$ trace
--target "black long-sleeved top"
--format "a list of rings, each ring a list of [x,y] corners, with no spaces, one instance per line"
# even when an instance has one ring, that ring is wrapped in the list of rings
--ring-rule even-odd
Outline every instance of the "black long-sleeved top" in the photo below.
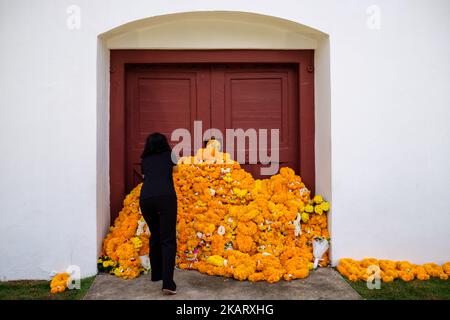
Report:
[[[173,183],[172,173],[174,164],[171,158],[171,151],[161,153],[148,156],[142,159],[141,167],[144,178],[143,186],[142,186],[140,198],[143,199],[150,197],[168,195],[176,194]]]

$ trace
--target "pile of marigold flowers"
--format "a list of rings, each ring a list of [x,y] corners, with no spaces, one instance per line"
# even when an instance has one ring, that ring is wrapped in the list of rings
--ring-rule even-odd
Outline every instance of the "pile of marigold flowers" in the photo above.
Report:
[[[102,252],[101,256],[98,260],[98,267],[99,271],[105,271],[125,279],[130,279],[138,277],[141,273],[146,272],[149,268],[148,261],[150,232],[140,211],[139,202],[139,197],[142,184],[140,184],[127,195],[123,203],[123,207],[110,230],[103,243]]]
[[[68,286],[68,281],[70,277],[69,273],[63,272],[65,273],[60,273],[55,275],[52,279],[50,283],[51,293],[57,293],[64,292]]]
[[[355,282],[359,280],[366,281],[372,273],[367,271],[370,266],[375,266],[379,268],[380,272],[380,277],[383,282],[391,282],[396,279],[400,279],[404,281],[411,281],[415,279],[422,280],[428,280],[432,277],[447,280],[450,274],[450,262],[447,262],[441,266],[434,263],[426,263],[422,265],[413,264],[407,261],[378,260],[374,258],[368,258],[358,261],[348,258],[340,259],[337,269],[339,273],[351,281]]]
[[[231,160],[228,154],[219,152],[220,146],[214,139],[205,149],[201,149],[192,157],[184,157],[179,160],[178,172],[174,174],[174,182],[178,199],[177,242],[177,266],[182,269],[194,269],[206,274],[230,277],[241,280],[277,282],[282,279],[289,280],[308,277],[315,258],[319,259],[319,266],[325,266],[329,264],[328,252],[314,258],[312,245],[329,238],[326,212],[330,210],[330,205],[319,194],[311,199],[310,192],[291,168],[281,168],[279,174],[263,180],[255,179],[236,162]],[[149,233],[139,209],[139,197],[141,185],[139,185],[124,199],[124,206],[104,242],[102,256],[98,262],[100,267],[122,278],[135,278],[145,270],[142,261],[149,252],[148,243]]]

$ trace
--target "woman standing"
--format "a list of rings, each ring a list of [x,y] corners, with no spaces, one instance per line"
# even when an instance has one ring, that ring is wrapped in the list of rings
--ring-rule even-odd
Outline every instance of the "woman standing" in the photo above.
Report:
[[[176,251],[177,198],[173,183],[172,173],[176,168],[171,156],[172,154],[171,149],[165,136],[160,133],[153,133],[147,139],[145,147],[141,156],[142,172],[144,180],[140,196],[140,207],[145,220],[149,227],[151,233],[150,240],[151,281],[156,281],[163,280],[162,290],[165,295],[176,294],[176,285],[173,279]]]

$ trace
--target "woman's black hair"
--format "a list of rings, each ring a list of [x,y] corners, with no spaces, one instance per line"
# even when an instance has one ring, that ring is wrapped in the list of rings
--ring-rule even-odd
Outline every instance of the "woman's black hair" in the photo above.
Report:
[[[163,134],[156,132],[149,135],[146,141],[145,147],[141,155],[141,159],[143,159],[148,156],[168,151],[171,151],[171,148],[168,142],[166,137]]]

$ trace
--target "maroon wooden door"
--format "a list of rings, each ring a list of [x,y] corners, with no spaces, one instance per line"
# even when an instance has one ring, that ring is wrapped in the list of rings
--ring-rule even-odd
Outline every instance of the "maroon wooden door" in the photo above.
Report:
[[[202,65],[182,64],[169,66],[156,65],[130,67],[127,71],[126,145],[127,143],[126,177],[127,193],[140,182],[140,158],[147,136],[153,132],[162,132],[170,140],[172,131],[178,128],[188,129],[193,136],[193,120],[202,120],[202,129],[217,128],[224,134],[223,147],[226,151],[226,129],[254,130],[254,133],[259,133],[259,129],[267,129],[268,150],[259,150],[259,138],[252,147],[247,139],[243,148],[235,138],[233,154],[236,156],[238,152],[244,154],[245,163],[240,164],[256,178],[267,177],[260,174],[260,168],[265,165],[260,164],[259,152],[270,154],[270,129],[279,129],[279,150],[272,150],[279,153],[279,166],[289,166],[298,172],[299,162],[298,92],[296,66],[275,64],[208,64]],[[255,152],[257,164],[250,163],[249,152]]]
[[[111,219],[115,218],[122,206],[123,197],[140,181],[140,157],[147,135],[158,130],[169,137],[175,128],[184,128],[193,131],[194,120],[202,120],[203,131],[211,127],[220,129],[224,133],[226,128],[280,129],[280,166],[290,166],[300,173],[307,186],[313,191],[315,182],[314,147],[314,50],[111,50],[110,80],[110,173]],[[243,164],[244,168],[258,177],[261,164],[251,165]],[[249,153],[248,147],[242,151]]]
[[[245,154],[245,163],[240,164],[256,178],[267,178],[259,173],[262,166],[260,161],[259,152],[270,155],[271,141],[270,133],[271,129],[279,129],[279,149],[272,152],[279,152],[279,166],[288,166],[292,168],[298,173],[299,165],[299,124],[298,117],[299,111],[298,98],[297,69],[295,65],[272,64],[221,64],[212,66],[211,73],[212,107],[211,111],[212,119],[211,126],[219,129],[225,134],[225,129],[235,129],[239,128],[245,131],[254,129],[258,134],[260,129],[267,129],[267,150],[260,148],[259,144],[252,146],[246,141],[244,149],[239,148],[235,139],[233,155],[237,155],[238,152]],[[250,162],[249,153],[253,151],[257,158]],[[258,135],[258,144],[261,137]],[[258,164],[253,164],[256,159]],[[226,138],[224,145],[226,149]]]
[[[148,135],[154,132],[159,132],[165,135],[169,141],[173,130],[180,128],[186,129],[193,133],[193,125],[195,120],[201,120],[204,126],[208,129],[210,121],[210,97],[209,93],[210,77],[209,69],[203,66],[185,65],[178,66],[160,66],[130,67],[127,71],[127,83],[126,132],[126,191],[128,192],[142,181],[141,177],[140,156],[144,148],[145,142]]]

